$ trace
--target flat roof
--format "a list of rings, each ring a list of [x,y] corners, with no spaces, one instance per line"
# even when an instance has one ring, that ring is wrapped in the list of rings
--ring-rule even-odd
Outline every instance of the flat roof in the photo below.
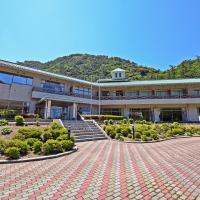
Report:
[[[200,83],[200,78],[184,79],[173,79],[151,80],[147,80],[127,81],[117,81],[113,80],[113,82],[108,79],[106,79],[110,81],[106,82],[92,82],[66,76],[53,73],[45,71],[32,68],[16,64],[8,61],[0,60],[0,65],[7,66],[11,68],[34,73],[52,77],[64,80],[72,81],[84,84],[91,85],[99,87],[110,87],[137,86],[159,85],[163,85],[180,84],[195,84]]]

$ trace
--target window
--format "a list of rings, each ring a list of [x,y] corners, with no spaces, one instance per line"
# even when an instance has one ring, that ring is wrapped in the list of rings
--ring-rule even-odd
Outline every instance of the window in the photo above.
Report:
[[[0,73],[0,83],[7,84],[11,84],[12,83],[13,75],[1,72]]]
[[[23,76],[16,75],[2,72],[0,72],[0,83],[10,84],[15,83],[19,84],[32,85],[32,78]]]
[[[172,96],[183,96],[184,92],[184,90],[180,89],[176,90],[172,90],[171,93]]]
[[[74,93],[82,96],[91,96],[91,90],[88,88],[75,87],[74,89]]]
[[[140,91],[140,96],[143,97],[148,97],[152,96],[152,91]]]
[[[121,72],[119,72],[119,78],[121,78]]]
[[[168,91],[166,90],[164,91],[156,91],[155,95],[159,97],[164,97],[168,96]]]
[[[200,89],[195,89],[193,92],[194,95],[199,96],[200,96]]]
[[[64,84],[59,83],[55,82],[46,81],[42,81],[41,86],[43,89],[54,92],[59,92],[63,93],[64,91]]]
[[[108,91],[102,91],[102,96],[110,96],[110,92]]]
[[[117,78],[118,77],[116,72],[115,74],[115,78]]]
[[[121,90],[117,91],[116,92],[116,96],[124,96],[123,91]]]
[[[138,97],[138,91],[130,91],[126,92],[127,96],[130,97]]]

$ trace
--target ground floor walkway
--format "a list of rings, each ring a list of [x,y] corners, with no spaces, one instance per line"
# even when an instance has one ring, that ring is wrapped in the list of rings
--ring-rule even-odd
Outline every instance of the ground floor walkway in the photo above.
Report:
[[[129,144],[106,140],[106,141],[79,143],[79,151],[73,154],[55,159],[28,163],[12,164],[0,165],[0,199],[46,199],[64,199],[62,200],[79,199],[136,199],[200,199],[200,138],[190,138],[188,139],[178,139],[152,144]]]

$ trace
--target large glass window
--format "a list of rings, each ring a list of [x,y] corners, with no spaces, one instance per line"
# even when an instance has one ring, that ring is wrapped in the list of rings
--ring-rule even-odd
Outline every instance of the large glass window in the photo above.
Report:
[[[135,120],[144,120],[151,121],[152,119],[152,113],[151,109],[147,108],[143,108],[139,109],[131,108],[129,111],[129,117],[134,119]]]
[[[32,78],[23,76],[16,75],[3,72],[0,72],[0,83],[9,84],[15,83],[19,84],[32,85]]]
[[[175,90],[171,90],[171,95],[174,96],[183,96],[184,92],[184,90],[182,89],[179,89]]]
[[[42,81],[41,87],[46,90],[50,91],[51,92],[60,92],[58,93],[62,92],[60,93],[64,92],[64,84],[59,83],[55,82],[46,81]]]
[[[155,95],[159,97],[164,97],[168,96],[168,91],[166,90],[163,91],[159,90],[161,91],[157,91],[156,90]]]
[[[85,96],[91,96],[91,90],[89,88],[75,87],[74,89],[74,93],[78,95]]]
[[[194,91],[193,89],[193,94],[197,96],[200,96],[200,89],[195,89]]]
[[[110,96],[110,92],[108,91],[102,91],[102,95],[103,97],[106,96]]]
[[[1,72],[0,73],[0,83],[9,84],[11,84],[12,83],[13,75]]]
[[[139,94],[138,91],[127,91],[126,94],[128,97],[134,97],[132,98],[136,97],[134,98],[138,97]]]
[[[139,93],[140,97],[148,97],[152,96],[152,91],[148,91],[150,90],[146,91],[140,91],[140,95]]]
[[[183,112],[181,108],[176,108],[178,109],[172,108],[164,108],[166,109],[161,109],[160,114],[160,120],[166,122],[182,121],[183,121]]]

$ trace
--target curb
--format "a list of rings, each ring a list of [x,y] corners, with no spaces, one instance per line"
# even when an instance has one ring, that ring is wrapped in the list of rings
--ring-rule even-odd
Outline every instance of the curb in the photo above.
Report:
[[[195,135],[193,136],[181,136],[171,137],[164,139],[157,140],[147,141],[121,141],[114,139],[112,139],[112,140],[125,143],[134,143],[139,144],[150,143],[154,143],[161,142],[174,139],[186,138],[199,137],[200,137],[199,135]]]
[[[28,158],[15,160],[0,160],[0,164],[5,164],[20,163],[27,162],[36,161],[40,161],[50,159],[56,158],[71,154],[77,151],[78,151],[78,147],[76,145],[73,149],[73,150],[57,154],[54,155],[42,156],[32,158]]]

